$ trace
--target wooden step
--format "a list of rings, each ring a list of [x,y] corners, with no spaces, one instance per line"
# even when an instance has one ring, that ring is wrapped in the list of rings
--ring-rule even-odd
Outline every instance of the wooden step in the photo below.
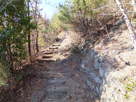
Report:
[[[60,44],[54,44],[51,46],[60,46]]]
[[[51,59],[38,59],[36,60],[38,63],[51,62],[55,62],[55,60]]]
[[[55,52],[46,52],[43,54],[53,54]]]
[[[44,55],[46,56],[42,56],[42,58],[52,58],[54,56],[48,55],[50,56]]]
[[[53,48],[53,47],[48,48],[51,49],[58,49],[58,47]]]
[[[43,61],[47,62],[55,62],[55,60],[49,59]]]
[[[58,48],[58,46],[51,46],[48,48]]]
[[[35,60],[39,63],[44,63],[46,61],[39,59]]]
[[[60,45],[62,43],[54,43],[51,45]]]

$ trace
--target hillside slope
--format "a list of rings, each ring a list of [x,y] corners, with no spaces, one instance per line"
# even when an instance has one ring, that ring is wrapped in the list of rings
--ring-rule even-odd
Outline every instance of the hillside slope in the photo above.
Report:
[[[129,33],[127,30],[128,29],[123,29],[119,28],[119,29],[114,31],[114,32],[109,33],[109,36],[106,37],[94,46],[94,48],[90,48],[88,51],[88,52],[84,58],[82,58],[82,62],[81,67],[84,72],[88,74],[90,78],[87,80],[88,84],[93,91],[100,97],[100,102],[135,102],[136,100],[136,95],[135,97],[136,91],[136,59],[135,61],[136,55],[136,51],[134,51],[132,45],[132,41],[130,40]]]

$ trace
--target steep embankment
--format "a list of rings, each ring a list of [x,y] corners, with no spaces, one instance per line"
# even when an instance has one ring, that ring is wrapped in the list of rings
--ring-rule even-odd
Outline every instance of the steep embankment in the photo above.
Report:
[[[88,80],[86,80],[88,84],[88,85],[92,91],[93,92],[100,97],[100,102],[135,102],[136,100],[136,95],[135,97],[136,91],[136,59],[135,61],[136,55],[136,51],[134,51],[132,46],[132,42],[129,38],[129,32],[125,29],[123,29],[119,28],[119,29],[115,31],[110,33],[107,37],[103,39],[97,44],[92,48],[88,49],[88,52],[84,58],[82,58],[82,63],[81,65],[82,71],[86,73],[85,75],[88,74]],[[124,26],[123,24],[122,27]]]

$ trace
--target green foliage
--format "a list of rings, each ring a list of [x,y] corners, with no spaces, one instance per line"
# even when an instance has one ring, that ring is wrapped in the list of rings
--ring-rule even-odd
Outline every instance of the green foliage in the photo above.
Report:
[[[128,81],[126,85],[125,86],[126,92],[124,96],[127,100],[130,96],[130,92],[134,91],[136,88],[136,81],[132,79],[128,79]]]
[[[129,97],[130,97],[128,93],[125,93],[124,97],[127,99],[129,99]]]
[[[94,10],[100,7],[105,4],[107,0],[71,0],[71,2],[67,2],[63,5],[60,5],[60,15],[61,13],[60,19],[63,21],[67,22],[71,22],[76,21],[82,18],[82,19],[96,17],[96,14],[100,13],[99,12],[99,10]]]
[[[29,16],[28,15],[30,11],[27,8],[27,6],[25,0],[14,0],[14,1],[7,5],[7,7],[0,12],[0,46],[0,63],[4,65],[7,69],[8,66],[13,73],[13,69],[17,67],[18,66],[20,66],[22,59],[25,59],[26,57],[26,43],[28,42],[27,37],[27,32],[31,29],[33,29],[37,27],[32,23],[30,22],[32,18],[33,17]]]
[[[52,28],[57,31],[60,31],[62,28],[63,30],[64,24],[59,18],[60,17],[60,13],[58,13],[54,15],[51,21],[51,28]]]
[[[72,13],[70,10],[69,5],[65,5],[67,4],[63,5],[60,5],[59,8],[59,15],[58,16],[59,20],[65,23],[72,23],[72,18],[73,20],[72,16],[71,12]]]
[[[136,81],[131,80],[126,86],[125,88],[127,92],[128,91],[129,92],[134,90],[136,87]]]
[[[102,6],[104,6],[104,4],[108,1],[106,0],[69,0],[67,1],[63,4],[59,5],[59,12],[53,16],[53,18],[51,20],[50,25],[46,28],[45,32],[47,33],[49,32],[53,32],[57,33],[63,30],[71,29],[71,24],[73,28],[74,27],[78,28],[80,26],[85,27],[87,30],[87,27],[85,26],[85,22],[89,22],[89,20],[96,19],[98,13],[99,15],[100,11],[101,10],[95,10],[98,8]],[[89,26],[88,24],[87,26]]]
[[[61,18],[61,16],[62,18],[61,13],[56,13],[52,18],[48,25],[46,25],[46,27],[44,31],[46,34],[54,34],[54,37],[56,35],[63,30],[67,30],[68,26],[69,25],[65,24]],[[65,19],[64,21],[66,21]]]

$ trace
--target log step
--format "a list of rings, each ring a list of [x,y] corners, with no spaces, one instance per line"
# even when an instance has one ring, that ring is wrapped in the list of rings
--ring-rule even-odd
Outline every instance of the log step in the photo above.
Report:
[[[48,47],[51,48],[58,48],[58,46],[50,46],[52,47]]]
[[[51,48],[48,49],[58,49],[58,47],[53,48],[52,46]]]
[[[55,62],[55,60],[51,59],[39,59],[36,61],[40,63],[49,62]]]
[[[52,58],[54,56],[50,56],[44,55],[46,56],[42,56],[42,58]]]
[[[46,52],[43,54],[53,54],[55,52]]]
[[[51,46],[60,46],[60,44],[54,44]]]

